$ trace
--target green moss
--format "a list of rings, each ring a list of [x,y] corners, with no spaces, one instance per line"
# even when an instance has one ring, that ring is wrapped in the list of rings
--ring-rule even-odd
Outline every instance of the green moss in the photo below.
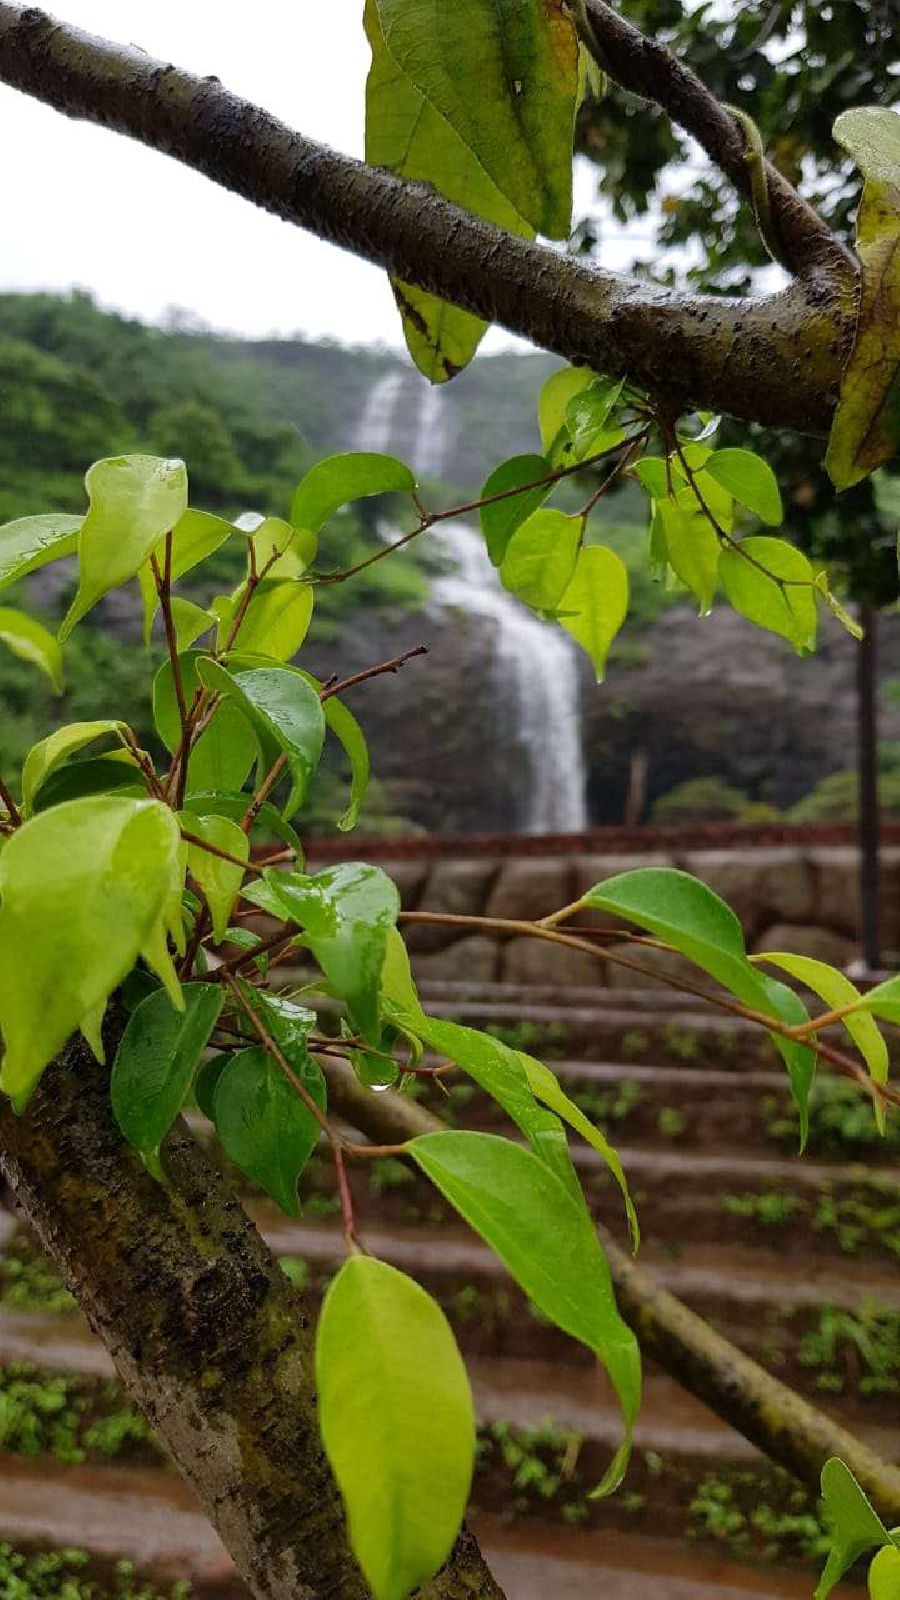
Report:
[[[16,1363],[0,1368],[0,1450],[31,1457],[49,1455],[73,1465],[92,1457],[112,1458],[127,1449],[148,1444],[152,1439],[151,1429],[143,1417],[123,1399],[120,1387],[113,1381],[101,1383],[60,1374],[49,1374],[25,1363]]]
[[[89,1556],[85,1551],[69,1548],[49,1552],[25,1553],[3,1542],[0,1546],[0,1594],[4,1600],[188,1600],[192,1592],[190,1584],[182,1580],[163,1588],[136,1578],[132,1562],[120,1562],[109,1577],[100,1577],[94,1570]]]
[[[77,1303],[48,1261],[35,1252],[35,1248],[24,1235],[16,1235],[10,1243],[7,1251],[0,1262],[0,1306],[23,1311],[41,1311],[56,1315],[77,1310]]]
[[[722,1209],[729,1215],[750,1221],[762,1228],[779,1227],[796,1218],[801,1209],[801,1203],[796,1196],[775,1191],[768,1191],[760,1194],[726,1195],[721,1198]]]
[[[872,1301],[852,1312],[828,1305],[818,1307],[818,1324],[802,1337],[798,1349],[799,1359],[803,1365],[816,1371],[816,1387],[827,1393],[841,1393],[850,1385],[864,1396],[895,1394],[900,1390],[900,1315]]]

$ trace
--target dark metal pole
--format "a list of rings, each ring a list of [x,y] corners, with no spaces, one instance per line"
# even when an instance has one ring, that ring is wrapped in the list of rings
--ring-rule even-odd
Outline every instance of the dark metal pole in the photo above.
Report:
[[[879,824],[878,791],[877,682],[877,609],[867,601],[860,605],[859,620],[865,632],[857,653],[858,769],[859,777],[859,812],[858,833],[860,864],[861,945],[863,962],[867,971],[878,971],[881,963],[879,932]]]

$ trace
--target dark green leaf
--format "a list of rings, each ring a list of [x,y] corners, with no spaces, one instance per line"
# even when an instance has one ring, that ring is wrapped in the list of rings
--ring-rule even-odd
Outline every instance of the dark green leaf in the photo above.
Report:
[[[187,787],[189,792],[228,791],[240,790],[258,754],[258,743],[250,722],[240,706],[227,699],[217,707],[208,726],[193,746],[189,762]],[[155,725],[163,743],[172,754],[181,744],[182,729],[171,664],[167,658],[159,668],[153,683],[153,712]],[[197,663],[204,658],[198,651],[186,651],[179,659],[186,703],[189,708],[200,685]]]
[[[113,1112],[126,1140],[145,1157],[156,1152],[182,1107],[200,1059],[221,1013],[223,998],[222,985],[194,983],[183,986],[184,1012],[174,1011],[163,989],[148,995],[131,1014],[113,1062],[110,1089]]]
[[[532,514],[540,508],[555,485],[546,482],[539,486],[482,507],[480,513],[482,529],[490,559],[495,567],[500,567],[512,535]],[[550,470],[546,459],[537,455],[520,455],[503,462],[489,477],[481,490],[481,499],[524,485],[533,484],[546,477]]]
[[[631,1433],[640,1400],[640,1358],[636,1340],[617,1311],[608,1265],[588,1211],[545,1163],[528,1150],[488,1133],[441,1132],[414,1139],[406,1149],[461,1215],[497,1253],[526,1294],[551,1321],[596,1353],[605,1367],[618,1394],[626,1424],[626,1437],[601,1488],[606,1492],[618,1485],[627,1464]]]
[[[318,1141],[321,1131],[319,1122],[262,1047],[248,1047],[230,1058],[215,1088],[213,1107],[216,1129],[225,1152],[237,1167],[276,1201],[289,1216],[299,1216],[297,1182]],[[324,1088],[313,1089],[311,1083],[308,1088],[322,1111],[325,1107]]]
[[[145,780],[133,759],[125,751],[106,756],[66,763],[58,767],[41,786],[34,798],[32,812],[37,814],[63,802],[95,794],[129,790],[136,795],[146,792]]]
[[[323,710],[318,696],[301,676],[282,667],[260,668],[230,673],[213,660],[201,658],[197,668],[200,681],[207,687],[233,700],[255,730],[261,750],[263,770],[268,770],[283,752],[293,781],[284,816],[289,819],[301,804],[321,755],[325,729]]]
[[[354,1022],[369,1042],[377,1046],[381,976],[389,930],[394,926],[400,908],[396,887],[380,868],[360,863],[346,862],[312,876],[264,870],[262,885],[249,885],[245,897],[268,910],[274,903],[282,916],[304,930],[304,939],[336,993],[344,999]]]

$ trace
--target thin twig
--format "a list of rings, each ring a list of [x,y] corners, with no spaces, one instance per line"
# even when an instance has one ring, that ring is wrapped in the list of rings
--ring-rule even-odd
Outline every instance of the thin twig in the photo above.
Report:
[[[10,790],[0,776],[0,798],[6,808],[9,819],[15,827],[21,825],[23,819]]]
[[[323,687],[320,693],[320,700],[324,702],[333,696],[337,695],[358,684],[384,674],[398,672],[407,661],[428,654],[428,645],[420,644],[407,650],[396,657],[339,681],[334,681]]]

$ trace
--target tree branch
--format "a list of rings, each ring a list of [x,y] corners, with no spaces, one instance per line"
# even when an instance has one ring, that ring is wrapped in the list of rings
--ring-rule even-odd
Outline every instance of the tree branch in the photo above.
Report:
[[[407,183],[312,142],[223,88],[216,78],[199,79],[137,51],[89,36],[28,6],[0,0],[0,79],[71,116],[100,124],[173,156],[243,197],[410,282],[504,326],[571,361],[583,362],[611,375],[626,375],[672,411],[696,404],[767,424],[820,434],[827,432],[835,405],[844,349],[854,324],[855,274],[847,269],[836,285],[834,268],[811,258],[808,272],[783,293],[757,301],[684,295],[604,272],[559,252],[515,238],[448,203],[426,185]]]
[[[46,1072],[26,1112],[17,1117],[5,1095],[0,1102],[0,1165],[25,1213],[117,1365],[121,1378],[220,1534],[251,1594],[261,1600],[363,1600],[370,1594],[348,1546],[341,1502],[322,1450],[317,1420],[312,1333],[300,1301],[219,1170],[179,1121],[162,1146],[165,1183],[152,1179],[117,1128],[111,1112],[108,1072],[76,1038]],[[419,1591],[423,1600],[503,1600],[477,1546],[464,1529],[445,1568]]]
[[[828,1457],[835,1454],[845,1461],[890,1525],[900,1516],[900,1470],[880,1457],[841,1426],[776,1379],[719,1334],[710,1325],[656,1283],[601,1227],[599,1231],[610,1266],[619,1308],[637,1336],[642,1349],[683,1386],[768,1455],[817,1493],[822,1466]],[[412,1100],[389,1091],[376,1095],[359,1083],[348,1063],[321,1057],[331,1110],[377,1141],[401,1142],[442,1129],[445,1125]]]
[[[685,64],[676,58],[664,44],[643,35],[604,0],[584,0],[583,15],[589,36],[586,41],[601,66],[619,86],[655,103],[696,140],[748,203],[754,204],[751,169],[746,158],[746,142],[738,120]],[[772,224],[772,244],[781,263],[793,274],[806,275],[815,268],[834,273],[838,279],[855,272],[854,259],[827,225],[768,160],[764,166]]]

